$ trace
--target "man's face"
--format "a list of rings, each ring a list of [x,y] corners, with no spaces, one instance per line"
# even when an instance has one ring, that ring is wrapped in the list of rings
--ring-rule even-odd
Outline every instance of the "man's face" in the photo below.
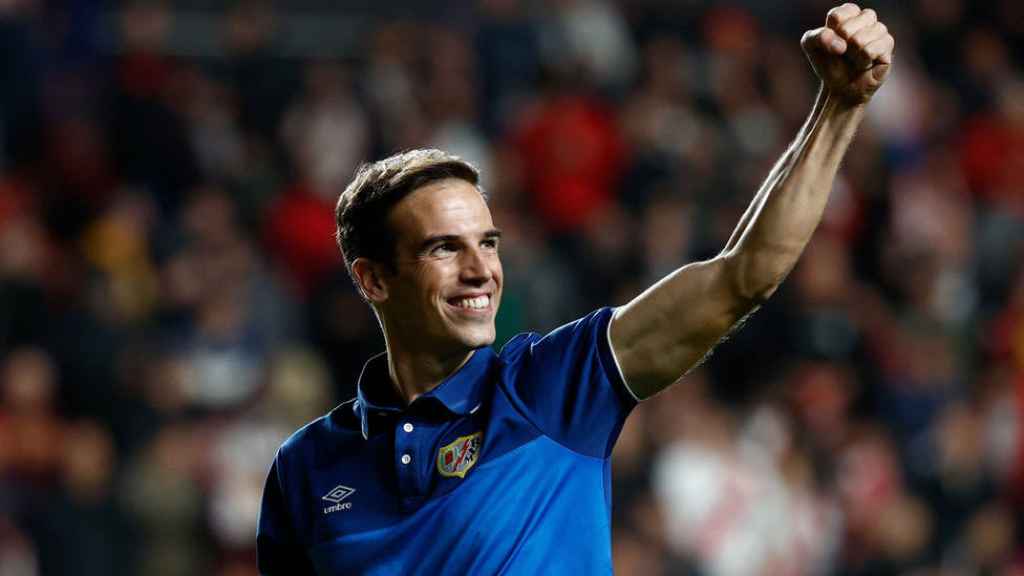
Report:
[[[502,286],[502,269],[498,253],[499,233],[494,227],[489,209],[477,188],[460,179],[447,179],[431,183],[413,192],[397,204],[390,213],[389,223],[396,236],[395,257],[395,274],[387,278],[388,298],[379,304],[387,322],[396,328],[388,337],[402,340],[402,347],[428,350],[442,354],[454,353],[491,344],[495,338],[494,320],[500,301]]]

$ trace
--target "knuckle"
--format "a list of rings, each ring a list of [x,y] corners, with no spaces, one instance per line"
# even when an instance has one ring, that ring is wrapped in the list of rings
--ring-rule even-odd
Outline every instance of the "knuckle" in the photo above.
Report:
[[[878,22],[877,26],[881,34],[886,34],[888,33],[888,29],[886,25],[884,23]]]
[[[871,8],[867,8],[861,12],[861,15],[865,16],[870,19],[872,20],[876,20],[877,19],[877,15],[875,11]]]

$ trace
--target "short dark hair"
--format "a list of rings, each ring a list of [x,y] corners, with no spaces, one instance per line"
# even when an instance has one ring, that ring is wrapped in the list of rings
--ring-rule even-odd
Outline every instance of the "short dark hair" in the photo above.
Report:
[[[475,186],[484,194],[479,185],[479,172],[473,165],[454,155],[435,149],[418,149],[400,153],[372,163],[364,163],[358,167],[352,181],[340,195],[335,210],[337,228],[336,240],[348,270],[352,275],[352,264],[357,258],[364,257],[390,265],[394,264],[395,237],[387,221],[391,208],[413,191],[436,181],[452,178],[461,179]]]

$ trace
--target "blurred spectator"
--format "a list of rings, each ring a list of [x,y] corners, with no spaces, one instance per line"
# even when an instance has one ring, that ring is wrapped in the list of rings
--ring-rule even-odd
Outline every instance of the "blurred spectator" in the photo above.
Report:
[[[480,5],[482,16],[476,35],[475,47],[479,58],[481,115],[483,128],[491,135],[501,135],[508,128],[510,119],[517,117],[524,102],[531,98],[541,73],[540,32],[537,26],[538,20],[532,16],[520,0],[481,0]]]
[[[912,493],[908,493],[896,450],[889,438],[876,429],[864,428],[853,434],[850,442],[839,455],[837,470],[838,494],[844,518],[843,574],[881,574],[900,573],[917,566],[926,558],[925,553],[933,528],[934,516]]]
[[[180,425],[166,427],[128,463],[119,495],[119,505],[126,512],[134,533],[142,540],[133,572],[165,576],[207,573],[211,562],[211,544],[203,536],[203,496],[201,478],[203,460],[207,455],[202,437],[195,433],[199,430]]]
[[[185,392],[191,402],[208,408],[221,409],[241,404],[250,398],[260,386],[262,366],[271,350],[295,337],[294,320],[289,299],[266,272],[253,245],[239,224],[235,206],[227,195],[217,189],[200,189],[182,214],[182,226],[192,245],[187,248],[186,257],[192,259],[191,273],[196,275],[198,286],[187,323],[169,334],[170,346],[187,360],[189,373]]]
[[[0,573],[12,576],[36,576],[40,574],[37,557],[33,549],[31,540],[23,534],[19,532],[17,528],[0,515]]]
[[[7,351],[20,345],[38,343],[45,338],[43,325],[48,316],[47,293],[59,273],[52,268],[59,260],[51,235],[40,218],[32,198],[33,189],[20,182],[7,180],[0,187],[0,296],[0,345]]]
[[[9,352],[0,368],[0,433],[3,456],[5,480],[12,481],[12,488],[23,493],[43,492],[56,481],[64,437],[64,423],[57,412],[56,401],[58,393],[56,378],[56,369],[50,356],[40,349],[22,348]]]
[[[86,260],[101,276],[103,303],[99,309],[99,313],[112,315],[111,321],[116,324],[134,325],[149,316],[157,302],[157,277],[149,255],[150,230],[156,217],[152,203],[147,198],[137,194],[125,193],[120,197],[82,233],[82,251]]]
[[[429,62],[430,73],[426,88],[426,115],[435,127],[427,145],[455,154],[472,163],[481,173],[481,184],[485,190],[491,190],[491,179],[494,173],[489,146],[484,135],[475,122],[478,116],[475,85],[476,67],[473,54],[465,38],[450,29],[438,29],[432,34],[431,43],[436,47]]]
[[[542,45],[542,55],[547,66],[554,70],[567,70],[581,69],[587,79],[603,89],[611,91],[624,87],[632,77],[636,57],[631,37],[618,7],[611,2],[603,0],[561,0],[554,4],[554,14],[545,27]]]
[[[277,354],[272,361],[267,390],[258,408],[220,426],[211,451],[210,524],[217,542],[228,551],[244,553],[251,548],[252,526],[256,523],[266,472],[264,463],[275,456],[277,448],[293,430],[320,416],[323,406],[331,405],[334,401],[326,368],[318,357],[306,350],[294,349]]]
[[[305,92],[287,113],[282,124],[282,137],[296,166],[298,178],[269,208],[265,228],[266,242],[279,263],[289,274],[292,286],[300,296],[306,296],[316,283],[322,281],[326,273],[341,264],[336,246],[332,240],[335,227],[333,208],[337,196],[358,163],[367,155],[368,135],[365,113],[353,94],[349,72],[339,64],[318,61],[306,67]]]
[[[1024,81],[1015,78],[999,86],[992,109],[981,112],[967,121],[961,143],[961,161],[972,191],[987,202],[999,204],[1001,208],[1019,217],[1024,216],[1024,182],[1021,178],[1020,169],[1024,162]]]
[[[40,545],[39,563],[42,574],[71,574],[94,575],[123,574],[130,568],[131,551],[136,547],[121,513],[116,505],[113,481],[117,464],[113,441],[108,431],[99,423],[84,421],[71,425],[65,435],[60,472],[62,491],[40,495],[38,509],[29,522]]]
[[[360,160],[366,156],[368,130],[365,113],[353,94],[351,71],[338,62],[312,62],[305,69],[304,92],[286,113],[282,125],[282,140],[288,148],[300,176],[313,194],[331,200],[344,185]]]
[[[549,230],[559,233],[577,232],[593,215],[600,212],[615,200],[615,189],[625,161],[623,143],[617,127],[609,110],[591,95],[565,85],[552,90],[542,99],[524,112],[519,122],[512,130],[512,139],[521,160],[522,178],[531,194],[532,206]]]
[[[191,70],[186,73],[190,77],[187,81],[192,92],[188,99],[188,107],[185,111],[191,134],[191,146],[195,153],[203,176],[209,180],[236,183],[243,182],[246,178],[245,140],[239,124],[238,96],[232,86],[204,74],[197,70]]]
[[[792,451],[790,433],[781,417],[767,406],[754,413],[747,431],[738,433],[720,408],[706,403],[698,407],[711,429],[701,430],[696,422],[678,441],[667,446],[655,466],[655,488],[665,512],[671,546],[680,554],[693,557],[705,574],[813,574],[821,572],[831,561],[839,540],[840,518],[837,504],[817,494],[806,455]]]
[[[181,193],[196,182],[198,175],[197,161],[189,142],[182,104],[187,101],[187,78],[175,61],[163,52],[164,43],[175,14],[165,4],[158,2],[136,2],[128,5],[119,15],[121,53],[115,62],[113,96],[110,121],[111,147],[123,178],[154,193],[162,209],[171,214],[178,207]]]
[[[227,50],[230,63],[231,77],[230,86],[235,87],[238,100],[239,124],[254,146],[267,146],[274,141],[282,115],[295,90],[299,75],[292,64],[275,52],[273,42],[279,30],[280,17],[275,12],[273,3],[259,0],[236,2],[226,11],[222,24],[222,37]]]
[[[416,73],[421,54],[417,53],[417,27],[411,22],[383,22],[373,32],[369,42],[367,59],[362,76],[362,80],[368,101],[374,114],[373,127],[377,130],[378,147],[379,151],[401,150],[423,139],[426,121],[422,116],[421,79]]]

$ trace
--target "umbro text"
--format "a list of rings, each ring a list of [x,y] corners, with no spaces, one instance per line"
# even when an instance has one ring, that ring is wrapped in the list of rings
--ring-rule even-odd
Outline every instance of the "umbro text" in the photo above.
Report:
[[[343,510],[347,510],[352,508],[352,502],[345,502],[323,508],[323,513],[326,514]]]

